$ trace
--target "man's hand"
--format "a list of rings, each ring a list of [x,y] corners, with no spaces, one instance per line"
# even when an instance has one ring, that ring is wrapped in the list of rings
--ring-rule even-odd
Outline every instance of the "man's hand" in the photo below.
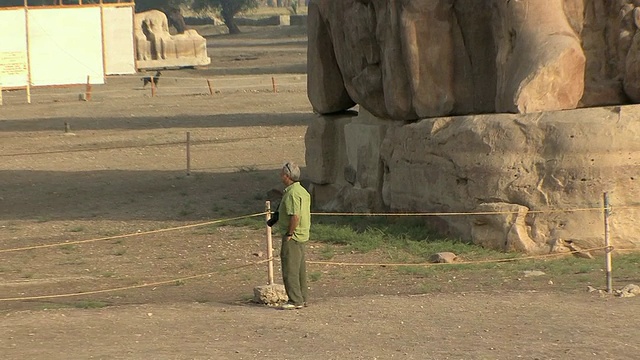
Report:
[[[273,213],[271,218],[268,221],[267,219],[267,224],[270,228],[271,227],[277,223],[279,219],[279,211],[278,213],[277,211]]]

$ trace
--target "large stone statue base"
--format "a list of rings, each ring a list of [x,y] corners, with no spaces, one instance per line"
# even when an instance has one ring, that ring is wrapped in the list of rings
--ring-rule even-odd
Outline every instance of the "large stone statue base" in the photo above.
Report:
[[[138,69],[142,70],[159,69],[170,69],[188,67],[193,67],[206,66],[210,64],[210,58],[207,57],[208,60],[206,60],[195,58],[185,58],[166,60],[156,60],[138,61],[136,62]]]
[[[623,106],[525,114],[499,114],[434,118],[403,125],[378,119],[365,111],[332,116],[320,116],[310,125],[306,135],[306,172],[311,180],[315,208],[336,211],[375,211],[475,213],[471,215],[425,217],[443,233],[465,239],[489,248],[530,253],[547,253],[604,246],[603,193],[608,191],[613,209],[610,222],[612,244],[617,248],[640,248],[640,162],[640,106]]]
[[[210,64],[210,59],[207,53],[206,39],[192,29],[186,30],[183,34],[171,35],[169,31],[167,18],[165,14],[157,10],[152,10],[135,14],[136,64],[138,69],[152,69],[203,66]]]

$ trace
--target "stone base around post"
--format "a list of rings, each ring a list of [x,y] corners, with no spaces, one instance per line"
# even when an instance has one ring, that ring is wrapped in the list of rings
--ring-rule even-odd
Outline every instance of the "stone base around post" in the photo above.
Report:
[[[253,302],[260,304],[264,304],[268,306],[277,306],[288,301],[288,297],[286,293],[284,285],[278,284],[272,284],[270,285],[266,285],[258,286],[254,288],[254,293]]]

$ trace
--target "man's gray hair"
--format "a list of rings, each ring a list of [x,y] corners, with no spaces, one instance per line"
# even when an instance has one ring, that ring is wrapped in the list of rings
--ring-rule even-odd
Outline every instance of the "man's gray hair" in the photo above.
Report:
[[[282,169],[284,174],[288,176],[291,180],[295,181],[299,181],[301,173],[299,166],[293,162],[288,162],[286,163],[285,163]]]

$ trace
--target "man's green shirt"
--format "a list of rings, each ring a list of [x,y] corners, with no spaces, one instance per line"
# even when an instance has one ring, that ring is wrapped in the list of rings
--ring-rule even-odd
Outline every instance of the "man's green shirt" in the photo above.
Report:
[[[295,215],[299,216],[299,222],[293,234],[293,239],[300,242],[305,242],[309,240],[309,235],[311,222],[310,209],[310,195],[305,188],[301,186],[299,182],[295,182],[284,189],[283,197],[279,209],[280,215],[286,215],[290,216]],[[283,224],[285,227],[289,224]]]

